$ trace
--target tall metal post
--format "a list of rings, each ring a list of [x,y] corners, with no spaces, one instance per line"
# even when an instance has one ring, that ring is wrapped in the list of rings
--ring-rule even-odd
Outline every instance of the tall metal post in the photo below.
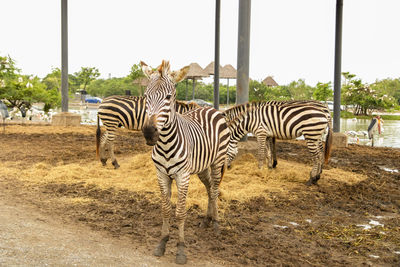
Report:
[[[219,108],[219,75],[220,57],[220,53],[219,55],[220,49],[220,10],[221,2],[220,0],[216,0],[216,4],[215,23],[215,44],[214,75],[214,108],[218,110]]]
[[[62,112],[68,112],[68,31],[67,22],[68,24],[67,0],[61,0],[61,31],[62,55],[61,64],[62,62],[61,71],[61,88],[62,104],[61,102],[62,108]]]
[[[341,68],[342,46],[342,29],[343,7],[343,0],[337,0],[336,5],[336,18],[335,41],[335,48],[334,83],[334,98],[333,131],[336,132],[340,132],[340,118],[341,96]]]
[[[248,102],[249,96],[249,57],[250,35],[250,24],[251,4],[251,0],[239,0],[239,14],[238,37],[238,44],[237,67],[237,81],[236,100],[237,104],[240,104]]]

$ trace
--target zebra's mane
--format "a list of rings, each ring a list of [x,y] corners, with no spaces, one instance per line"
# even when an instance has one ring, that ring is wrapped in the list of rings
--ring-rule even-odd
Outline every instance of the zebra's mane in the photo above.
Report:
[[[190,103],[186,101],[176,100],[176,104],[182,106],[189,108],[187,109],[189,110],[194,109],[200,107],[197,103],[193,102],[190,102]]]

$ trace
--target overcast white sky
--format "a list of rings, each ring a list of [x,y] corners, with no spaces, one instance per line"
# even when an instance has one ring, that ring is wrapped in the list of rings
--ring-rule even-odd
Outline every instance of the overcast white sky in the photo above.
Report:
[[[169,59],[174,70],[194,62],[199,63],[203,68],[214,59],[214,42],[215,0],[209,0],[125,0],[69,0],[69,73],[79,71],[81,66],[93,66],[99,68],[102,77],[108,77],[110,72],[113,78],[128,75],[131,65],[142,60],[153,66],[159,65],[162,59]],[[336,0],[253,0],[251,13],[250,56],[250,78],[260,80],[271,74],[279,84],[285,84],[303,77],[309,85],[314,85],[319,81],[324,82],[333,81],[335,13]],[[356,74],[368,83],[378,79],[400,77],[400,15],[400,0],[344,0],[342,71],[349,71]],[[43,78],[53,67],[61,67],[61,0],[0,0],[0,55],[9,55],[17,61],[17,65],[24,74],[33,74]],[[222,65],[231,64],[236,68],[237,56],[238,0],[221,0],[221,38],[220,61]]]

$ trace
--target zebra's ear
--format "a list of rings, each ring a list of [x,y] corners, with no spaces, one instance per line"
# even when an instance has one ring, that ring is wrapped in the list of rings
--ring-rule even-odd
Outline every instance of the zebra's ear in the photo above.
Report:
[[[189,66],[186,66],[184,67],[178,71],[174,71],[170,73],[171,78],[175,84],[183,80],[186,76],[189,70]]]
[[[159,70],[160,76],[164,76],[165,77],[170,74],[170,66],[169,61],[163,60],[162,61],[161,65],[157,68],[158,72]]]
[[[142,61],[140,61],[140,64],[143,72],[147,78],[150,78],[151,74],[153,74],[153,72],[152,68],[147,65],[147,64]]]

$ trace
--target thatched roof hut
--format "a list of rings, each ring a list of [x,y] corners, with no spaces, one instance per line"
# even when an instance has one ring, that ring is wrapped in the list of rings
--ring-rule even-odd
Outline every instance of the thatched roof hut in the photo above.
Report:
[[[214,75],[214,61],[211,62],[211,63],[207,65],[204,69],[205,72],[210,75]],[[221,73],[222,69],[221,65],[219,68],[219,72]]]
[[[196,79],[204,77],[208,77],[209,76],[208,73],[205,72],[198,63],[191,63],[189,66],[189,70],[186,76],[186,79]]]
[[[270,76],[266,77],[262,82],[263,83],[267,86],[271,87],[278,86],[279,86],[275,80]]]
[[[236,79],[237,75],[237,71],[236,70],[232,65],[228,64],[224,66],[220,72],[220,78],[235,79]]]

